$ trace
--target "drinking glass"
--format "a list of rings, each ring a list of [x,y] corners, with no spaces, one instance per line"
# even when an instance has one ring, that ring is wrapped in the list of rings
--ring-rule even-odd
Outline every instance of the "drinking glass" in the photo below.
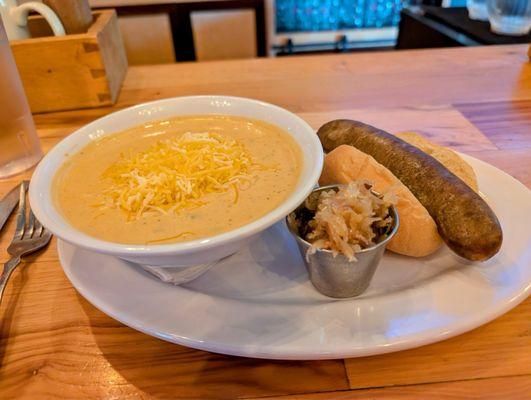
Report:
[[[531,30],[531,0],[488,0],[487,5],[491,30],[496,33],[500,34],[516,36],[525,35]]]
[[[466,4],[467,6],[469,18],[476,20],[484,21],[488,21],[488,13],[487,9],[486,0],[467,0]]]
[[[9,44],[2,22],[0,20],[0,178],[14,175],[31,167],[37,163],[42,156],[42,152],[31,113]]]

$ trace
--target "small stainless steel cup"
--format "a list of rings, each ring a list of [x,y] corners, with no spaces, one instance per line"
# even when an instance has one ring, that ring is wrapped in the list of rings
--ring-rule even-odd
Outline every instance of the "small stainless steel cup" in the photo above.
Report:
[[[398,214],[394,205],[390,209],[390,213],[393,219],[393,224],[387,237],[375,245],[364,249],[355,254],[357,261],[349,261],[343,254],[338,254],[334,257],[331,250],[317,250],[312,254],[307,253],[312,245],[301,237],[297,227],[292,223],[294,214],[306,207],[304,203],[286,218],[289,230],[294,236],[307,269],[312,283],[319,292],[329,297],[342,298],[354,297],[363,293],[368,287],[384,252],[387,244],[397,231],[399,224]],[[315,189],[310,196],[324,190],[336,190],[342,185],[330,185]]]

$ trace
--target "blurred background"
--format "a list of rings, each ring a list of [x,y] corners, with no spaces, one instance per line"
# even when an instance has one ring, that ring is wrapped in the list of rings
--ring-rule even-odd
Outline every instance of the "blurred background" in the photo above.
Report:
[[[259,56],[285,56],[310,53],[343,52],[500,44],[525,43],[530,42],[530,35],[511,36],[495,34],[489,28],[489,22],[470,19],[465,0],[183,0],[89,0],[92,9],[116,8],[119,18],[119,24],[128,60],[130,65],[170,63],[178,61],[206,61],[210,60],[247,58]],[[502,0],[468,0],[470,5],[476,3],[484,9],[486,19],[486,2]],[[529,9],[530,0],[503,0],[511,2],[519,2]]]

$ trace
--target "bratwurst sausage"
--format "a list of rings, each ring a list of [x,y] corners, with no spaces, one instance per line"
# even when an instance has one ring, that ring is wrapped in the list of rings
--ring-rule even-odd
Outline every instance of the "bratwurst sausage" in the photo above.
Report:
[[[427,210],[436,223],[441,237],[454,252],[467,259],[481,261],[489,259],[499,251],[502,243],[502,231],[497,217],[484,200],[461,180],[434,158],[404,141],[386,132],[361,122],[349,120],[336,120],[327,123],[318,130],[318,134],[325,151],[330,151],[342,144],[351,145],[368,154],[390,170],[394,175],[404,183]]]

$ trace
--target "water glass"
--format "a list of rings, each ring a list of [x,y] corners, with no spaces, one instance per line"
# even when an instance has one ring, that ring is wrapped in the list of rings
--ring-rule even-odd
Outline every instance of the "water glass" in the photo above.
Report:
[[[0,20],[0,178],[4,178],[21,172],[35,165],[42,156],[41,148],[31,113],[18,72],[2,22]]]
[[[525,35],[531,30],[531,0],[487,0],[487,6],[491,28],[492,31],[499,34],[517,36]]]
[[[475,20],[484,21],[488,21],[488,14],[486,0],[467,0],[466,4],[467,6],[469,18]]]

